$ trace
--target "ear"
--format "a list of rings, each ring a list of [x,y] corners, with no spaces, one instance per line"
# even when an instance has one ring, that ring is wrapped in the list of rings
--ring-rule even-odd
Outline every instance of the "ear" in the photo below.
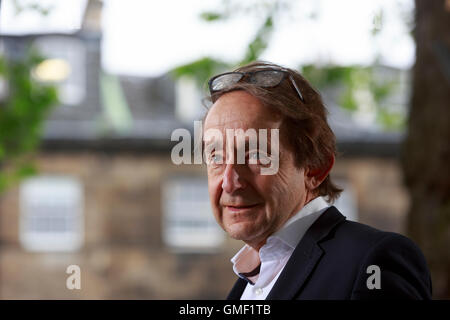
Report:
[[[309,167],[305,172],[305,182],[308,189],[312,191],[313,190],[317,188],[325,179],[327,177],[333,166],[335,161],[335,156],[331,155],[328,160],[329,160],[326,166],[325,166],[321,168],[313,168],[309,169]]]

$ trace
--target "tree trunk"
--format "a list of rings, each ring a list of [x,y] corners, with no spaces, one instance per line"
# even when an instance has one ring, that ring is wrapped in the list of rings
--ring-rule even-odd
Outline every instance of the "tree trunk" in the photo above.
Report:
[[[408,234],[417,243],[424,253],[432,273],[433,289],[433,298],[450,299],[450,124],[450,0],[416,0],[416,27],[415,32],[416,46],[416,61],[413,71],[413,81],[411,103],[407,135],[402,154],[402,163],[405,183],[411,196],[411,204],[408,217]]]

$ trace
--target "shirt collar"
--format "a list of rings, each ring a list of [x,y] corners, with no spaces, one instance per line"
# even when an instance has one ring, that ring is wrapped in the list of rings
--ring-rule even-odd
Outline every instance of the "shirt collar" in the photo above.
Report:
[[[306,204],[300,211],[290,218],[286,222],[281,229],[276,232],[266,240],[270,242],[272,238],[277,238],[281,240],[285,243],[292,248],[295,248],[301,239],[309,228],[315,221],[330,205],[325,201],[323,197],[319,196]]]

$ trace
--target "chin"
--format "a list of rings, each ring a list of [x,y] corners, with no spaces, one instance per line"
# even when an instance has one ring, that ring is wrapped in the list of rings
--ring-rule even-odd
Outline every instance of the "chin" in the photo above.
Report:
[[[236,240],[247,241],[255,238],[256,235],[254,231],[245,226],[246,223],[235,223],[231,225],[225,227],[224,229],[230,237]]]

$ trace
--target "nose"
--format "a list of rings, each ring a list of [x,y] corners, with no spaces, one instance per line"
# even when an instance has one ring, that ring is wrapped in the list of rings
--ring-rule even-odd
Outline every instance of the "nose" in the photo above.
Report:
[[[223,176],[222,189],[228,193],[232,193],[238,189],[242,189],[246,187],[246,184],[243,179],[239,174],[236,169],[236,165],[234,164],[226,164],[225,170]]]

